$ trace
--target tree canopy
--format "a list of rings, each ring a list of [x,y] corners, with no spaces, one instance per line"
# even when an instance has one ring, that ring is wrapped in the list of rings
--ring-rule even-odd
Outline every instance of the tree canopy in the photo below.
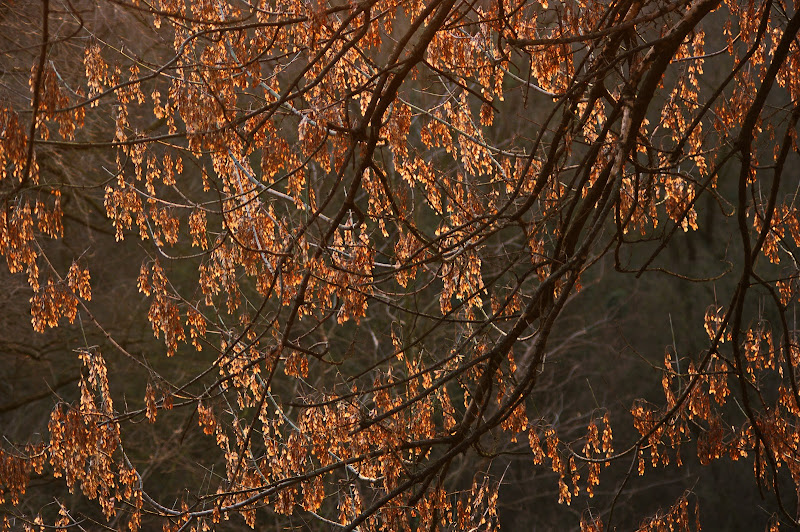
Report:
[[[641,530],[700,529],[707,501],[714,521],[730,516],[773,528],[800,524],[800,347],[796,314],[800,292],[797,122],[800,117],[800,12],[789,0],[257,0],[13,0],[0,6],[0,252],[8,265],[2,276],[0,427],[0,510],[4,529],[210,530],[239,528],[317,530],[485,530],[529,524],[596,531],[638,526]],[[728,498],[703,486],[709,473],[741,489]]]

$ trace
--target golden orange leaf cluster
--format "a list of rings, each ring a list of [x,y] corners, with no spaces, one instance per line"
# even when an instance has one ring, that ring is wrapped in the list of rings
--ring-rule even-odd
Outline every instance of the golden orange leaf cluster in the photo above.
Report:
[[[800,216],[796,178],[800,108],[800,14],[785,0],[606,1],[572,0],[534,2],[435,0],[300,1],[159,0],[59,7],[43,0],[17,9],[26,45],[8,52],[9,72],[25,73],[0,104],[0,247],[10,274],[25,274],[34,332],[69,326],[81,365],[75,400],[59,399],[50,416],[47,436],[0,450],[0,496],[27,527],[73,526],[72,509],[58,498],[45,517],[22,508],[32,475],[51,475],[96,504],[110,527],[208,530],[234,518],[257,529],[267,516],[353,530],[497,529],[506,455],[522,452],[550,484],[552,502],[586,505],[581,530],[612,529],[615,504],[630,478],[684,465],[689,447],[700,462],[752,459],[756,485],[772,489],[781,521],[797,526],[784,486],[800,487],[800,351],[793,313],[800,300]],[[617,273],[635,279],[655,275],[712,288],[697,292],[691,313],[700,350],[644,346],[655,393],[635,400],[614,398],[619,382],[596,395],[583,356],[592,330],[618,319],[610,297],[592,313],[593,288]],[[146,429],[164,437],[165,450],[193,441],[205,451],[180,463],[194,480],[171,502],[139,472],[163,467],[159,457],[128,452],[127,441]],[[686,493],[666,510],[642,522],[639,530],[700,529]],[[605,494],[600,470],[623,461],[619,493]],[[105,17],[118,17],[135,37],[109,35]],[[697,242],[719,261],[696,268]],[[120,378],[117,356],[141,373]],[[563,390],[581,387],[580,398]]]

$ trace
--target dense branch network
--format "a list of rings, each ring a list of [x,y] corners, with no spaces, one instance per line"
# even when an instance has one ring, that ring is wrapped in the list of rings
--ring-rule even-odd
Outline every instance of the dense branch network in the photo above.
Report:
[[[500,453],[490,441],[527,441],[533,461],[553,470],[559,503],[595,493],[603,464],[628,470],[608,506],[580,521],[587,531],[611,527],[617,498],[633,474],[681,460],[680,448],[696,438],[699,461],[752,459],[758,485],[772,489],[781,522],[797,524],[786,482],[800,487],[800,393],[796,376],[800,354],[792,313],[797,301],[800,217],[790,163],[796,162],[800,88],[800,16],[789,2],[714,0],[508,2],[364,0],[360,2],[116,1],[105,4],[46,1],[20,19],[30,24],[3,68],[25,73],[3,85],[8,94],[0,104],[0,250],[11,272],[27,274],[33,328],[40,332],[78,320],[104,343],[80,346],[79,399],[55,405],[46,438],[0,449],[0,497],[15,505],[25,499],[31,475],[50,474],[98,503],[111,527],[140,528],[143,519],[162,522],[167,530],[206,530],[237,513],[252,527],[261,514],[302,515],[307,526],[341,530],[490,529],[497,525],[498,479],[453,474],[464,455]],[[530,398],[546,378],[560,316],[601,263],[629,276],[668,275],[699,283],[714,283],[655,265],[680,234],[701,229],[697,205],[708,196],[737,221],[730,259],[737,282],[726,301],[703,301],[708,344],[695,360],[669,353],[652,375],[664,388],[660,406],[641,399],[630,406],[636,434],[613,441],[609,408],[600,404],[580,426],[562,427],[547,413],[532,408]],[[91,273],[103,267],[101,261],[75,254],[66,262],[53,248],[69,222],[86,232],[108,230],[87,223],[91,209],[103,211],[119,244],[137,240],[142,263],[136,285],[149,306],[145,317],[168,357],[193,360],[187,371],[171,371],[125,343],[94,305]],[[156,500],[125,438],[128,425],[178,414],[188,412],[186,430],[199,424],[223,469],[177,504]],[[109,350],[134,362],[147,384],[140,402],[117,396],[108,376]],[[92,9],[117,18],[139,36],[118,44],[102,32]],[[641,526],[690,525],[686,497]],[[59,161],[84,157],[97,166],[66,178]],[[6,527],[45,523],[20,508],[4,516]],[[64,502],[52,520],[59,527],[81,526]],[[753,309],[756,290],[770,310]],[[16,8],[2,7],[5,26]]]

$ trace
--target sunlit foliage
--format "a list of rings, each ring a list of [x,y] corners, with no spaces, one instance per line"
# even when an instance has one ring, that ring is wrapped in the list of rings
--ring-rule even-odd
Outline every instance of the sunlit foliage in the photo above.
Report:
[[[106,346],[83,345],[76,353],[82,368],[77,402],[58,401],[40,441],[1,443],[0,490],[6,529],[78,526],[66,499],[45,517],[20,504],[33,477],[53,476],[98,505],[111,527],[136,531],[146,519],[168,530],[210,530],[231,519],[256,527],[264,514],[303,515],[307,526],[328,530],[487,530],[497,528],[500,479],[476,469],[471,485],[451,481],[448,472],[458,456],[486,455],[489,439],[529,443],[530,460],[554,473],[558,502],[568,506],[581,493],[593,498],[606,465],[639,476],[695,452],[701,462],[750,460],[758,485],[772,492],[775,514],[764,521],[797,525],[795,493],[785,493],[786,478],[800,489],[800,396],[797,377],[800,349],[792,313],[800,292],[798,278],[797,121],[800,116],[800,14],[790,0],[526,1],[386,0],[341,1],[125,0],[80,3],[43,0],[6,6],[3,25],[29,24],[29,64],[10,51],[0,60],[25,69],[26,80],[0,100],[0,250],[10,272],[27,275],[32,326],[38,333],[69,324],[102,332]],[[577,440],[565,438],[557,422],[525,402],[549,368],[549,339],[563,309],[602,262],[632,276],[671,275],[706,284],[659,266],[658,257],[683,233],[703,229],[699,198],[710,197],[735,224],[728,277],[738,281],[720,300],[696,300],[706,313],[707,346],[698,357],[668,352],[648,376],[663,393],[659,403],[636,399],[627,418],[615,418],[598,403]],[[65,270],[47,250],[64,235],[64,203],[78,192],[95,197],[118,244],[139,241],[141,316],[163,344],[161,353],[132,354],[94,307],[92,282],[104,258],[76,254]],[[207,460],[221,465],[202,492],[190,485],[179,502],[154,499],[142,474],[148,462],[131,458],[125,434],[161,422],[172,410],[191,411],[191,423],[176,432],[199,429],[216,454]],[[692,529],[699,525],[696,500],[688,493],[641,522],[641,530]],[[82,168],[86,183],[70,183],[40,164],[43,154],[78,152],[106,155],[110,165]],[[109,350],[136,360],[145,376],[137,398],[118,396],[106,368]],[[124,46],[100,38],[91,12],[105,9],[124,22],[136,38]],[[608,508],[579,520],[583,531],[612,527],[615,497]],[[184,360],[193,373],[161,374],[153,358]],[[754,289],[766,295],[767,312],[752,305]],[[632,423],[636,433],[625,441],[613,435]]]

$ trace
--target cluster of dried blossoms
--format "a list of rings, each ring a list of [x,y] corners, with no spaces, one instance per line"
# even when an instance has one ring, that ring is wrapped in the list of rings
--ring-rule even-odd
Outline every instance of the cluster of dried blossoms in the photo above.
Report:
[[[107,519],[136,531],[145,511],[168,530],[206,530],[238,513],[251,527],[268,510],[347,530],[488,529],[497,526],[498,479],[450,474],[454,461],[476,449],[498,428],[513,442],[526,431],[535,464],[548,464],[558,478],[558,500],[566,505],[581,492],[593,497],[602,466],[635,458],[639,473],[680,459],[680,449],[699,431],[696,446],[700,461],[752,458],[758,484],[773,487],[780,520],[796,524],[781,484],[785,474],[800,487],[799,340],[786,315],[797,300],[800,211],[783,170],[797,149],[800,86],[799,14],[784,0],[486,2],[375,0],[352,2],[170,0],[115,2],[116,9],[146,26],[140,49],[124,49],[101,39],[77,7],[59,8],[41,0],[40,49],[25,105],[0,104],[0,173],[4,202],[0,218],[0,250],[11,272],[28,272],[33,326],[39,332],[82,314],[93,324],[89,269],[103,267],[81,258],[65,273],[50,261],[41,241],[63,236],[62,201],[73,190],[36,163],[40,150],[107,149],[116,165],[98,185],[117,240],[140,239],[146,251],[137,286],[150,303],[147,318],[171,357],[205,357],[207,368],[190,377],[162,375],[142,359],[149,380],[141,410],[115,408],[103,358],[94,348],[78,352],[85,368],[78,402],[55,407],[44,443],[0,452],[0,497],[23,498],[30,475],[46,470],[100,504]],[[660,243],[631,273],[645,274],[678,231],[698,230],[697,201],[711,194],[737,219],[739,249],[733,274],[741,277],[727,304],[707,300],[708,349],[682,368],[671,354],[662,367],[663,405],[637,402],[630,408],[640,438],[613,446],[610,415],[599,408],[580,442],[563,442],[553,418],[525,403],[547,368],[548,339],[565,305],[607,252],[620,272],[627,249],[648,238]],[[214,485],[175,504],[153,499],[124,449],[121,423],[143,416],[152,424],[171,409],[190,409],[224,466]],[[643,530],[691,526],[686,496],[644,523]],[[84,42],[83,70],[69,73],[52,60],[61,38]],[[755,289],[766,292],[775,323],[749,317]],[[612,511],[582,520],[584,530],[602,530],[611,518]],[[103,139],[82,137],[84,121],[103,132]],[[78,523],[62,505],[56,527]],[[29,516],[28,528],[43,527],[42,516]],[[22,510],[4,524],[26,522]],[[705,78],[709,65],[725,74]],[[109,336],[112,348],[131,353]],[[739,186],[721,186],[721,175]],[[733,397],[742,410],[725,407]]]

